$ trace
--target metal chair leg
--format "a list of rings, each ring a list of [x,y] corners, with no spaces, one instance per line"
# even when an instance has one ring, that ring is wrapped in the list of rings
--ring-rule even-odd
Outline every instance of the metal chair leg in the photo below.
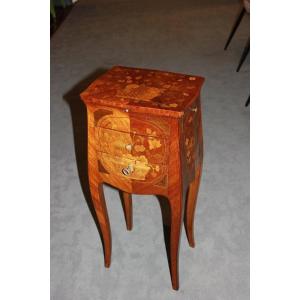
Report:
[[[225,50],[226,50],[229,44],[237,29],[246,11],[244,7],[243,7],[239,15],[234,24],[227,41],[225,46],[224,49]]]
[[[249,106],[250,102],[250,94],[245,104],[245,107]]]
[[[250,49],[250,38],[248,38],[246,45],[244,49],[241,57],[240,60],[239,64],[237,68],[236,72],[239,72],[240,69],[248,54]]]

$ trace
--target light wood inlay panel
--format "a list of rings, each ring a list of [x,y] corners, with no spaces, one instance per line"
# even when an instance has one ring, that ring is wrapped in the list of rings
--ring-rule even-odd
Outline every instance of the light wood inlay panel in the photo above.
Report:
[[[167,141],[161,137],[145,136],[113,130],[112,130],[99,127],[95,130],[99,141],[98,143],[99,151],[115,156],[127,158],[139,161],[145,161],[146,158],[147,162],[154,163],[167,163],[168,151],[167,145]]]
[[[127,179],[148,181],[152,181],[159,178],[165,175],[165,166],[158,164],[150,164],[145,156],[139,156],[140,160],[135,160],[133,156],[131,159],[129,158],[120,157],[116,156],[112,156],[109,154],[101,152],[98,152],[98,157],[107,174],[113,174]]]

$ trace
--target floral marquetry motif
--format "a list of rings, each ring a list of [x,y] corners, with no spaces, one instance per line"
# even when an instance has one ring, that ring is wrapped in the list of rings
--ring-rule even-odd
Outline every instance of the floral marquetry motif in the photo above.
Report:
[[[123,177],[123,179],[127,179],[141,181],[149,181],[151,184],[154,181],[159,181],[165,174],[165,168],[157,164],[150,163],[145,156],[139,156],[139,160],[136,160],[134,156],[122,157],[112,156],[106,153],[98,152],[98,158],[100,161],[102,166],[107,174],[112,174],[115,176]]]
[[[184,111],[185,107],[192,103],[199,95],[199,87],[203,82],[203,77],[193,76],[169,72],[164,72],[153,70],[137,69],[117,66],[113,68],[96,80],[81,94],[86,103],[98,103],[104,105],[111,105],[115,107],[131,107],[132,111],[139,111],[142,107],[144,112],[152,110],[160,115],[175,116],[182,116]]]
[[[149,162],[158,163],[167,163],[167,141],[160,137],[144,136],[133,133],[127,132],[123,132],[97,127],[96,130],[99,141],[97,145],[98,151],[106,153],[115,156],[134,159],[139,161],[141,156],[145,156]]]
[[[109,220],[102,185],[106,183],[122,191],[122,200],[127,227],[130,231],[132,227],[132,193],[139,194],[151,194],[163,196],[169,207],[170,217],[166,222],[170,229],[170,244],[168,249],[172,286],[176,291],[179,287],[178,266],[178,256],[181,227],[184,222],[188,240],[191,247],[195,244],[194,240],[193,225],[198,189],[202,171],[202,159],[203,153],[200,90],[204,81],[202,77],[162,71],[131,68],[116,66],[97,79],[80,95],[86,105],[88,116],[88,168],[91,196],[103,237],[105,266],[109,268],[111,257],[111,234]]]
[[[141,85],[137,84],[129,84],[124,87],[124,89],[117,91],[117,96],[127,98],[139,100],[142,99],[146,101],[149,101],[158,96],[162,93],[161,89],[153,87],[147,87],[146,85],[142,84]]]

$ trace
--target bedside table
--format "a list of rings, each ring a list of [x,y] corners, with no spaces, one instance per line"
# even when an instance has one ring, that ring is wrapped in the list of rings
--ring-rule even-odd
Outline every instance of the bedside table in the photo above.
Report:
[[[153,194],[165,197],[170,209],[170,246],[168,250],[170,259],[170,269],[172,286],[176,291],[179,287],[178,270],[178,258],[181,228],[184,222],[189,245],[195,247],[193,227],[197,195],[202,169],[203,147],[200,98],[200,90],[204,81],[202,77],[152,70],[140,69],[116,66],[94,81],[80,96],[87,107],[88,121],[88,168],[90,189],[93,202],[103,237],[105,266],[109,268],[111,260],[111,230],[102,185],[106,183],[122,191],[127,229],[132,229],[132,201],[131,194]]]

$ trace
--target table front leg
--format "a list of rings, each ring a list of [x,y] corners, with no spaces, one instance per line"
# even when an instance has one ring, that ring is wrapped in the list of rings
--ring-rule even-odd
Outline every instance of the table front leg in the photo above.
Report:
[[[168,198],[170,209],[170,243],[168,251],[169,255],[170,270],[171,276],[172,286],[174,290],[179,290],[179,275],[178,271],[179,267],[179,254],[180,240],[182,224],[183,210],[183,196],[181,192],[176,195],[172,196]]]
[[[103,190],[103,183],[97,181],[90,177],[90,189],[92,200],[95,210],[99,226],[100,226],[102,240],[104,247],[104,257],[105,267],[109,268],[111,261],[111,247],[112,249],[111,240],[111,232],[108,214],[104,195]]]

